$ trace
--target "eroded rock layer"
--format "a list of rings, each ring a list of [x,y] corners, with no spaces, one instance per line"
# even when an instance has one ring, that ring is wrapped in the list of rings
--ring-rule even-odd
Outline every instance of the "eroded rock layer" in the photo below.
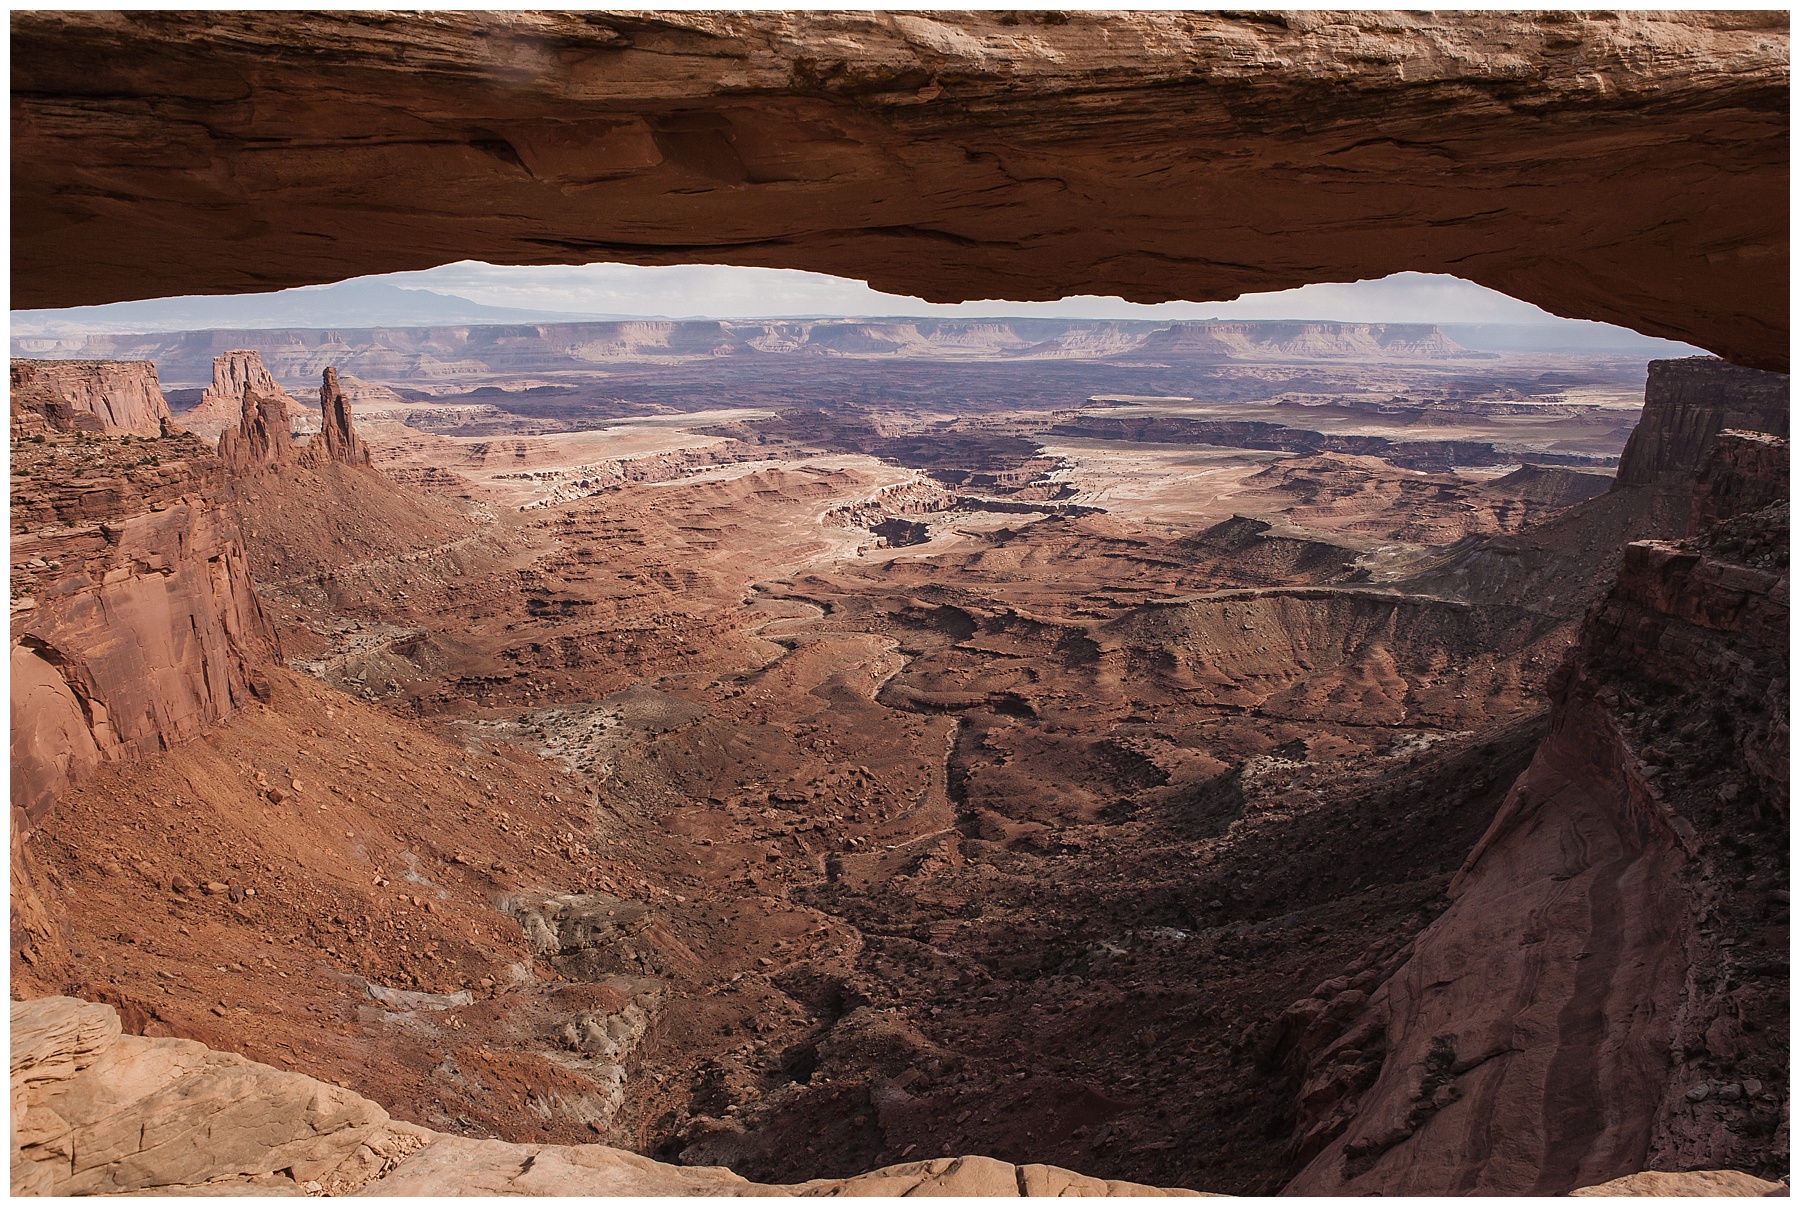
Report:
[[[56,307],[165,293],[260,290],[474,258],[499,263],[718,261],[834,272],[936,300],[1112,293],[1143,301],[1220,298],[1320,281],[1446,269],[1563,314],[1615,322],[1697,343],[1744,364],[1787,365],[1787,20],[1782,13],[960,13],[382,14],[38,12],[14,17],[14,304]]]
[[[171,414],[159,386],[155,366],[148,361],[46,361],[15,358],[11,364],[11,401],[15,422],[22,416],[36,417],[55,430],[154,437],[160,435]]]
[[[1786,1168],[1787,992],[1787,498],[1785,440],[1732,436],[1715,449],[1694,514],[1713,521],[1686,541],[1629,544],[1613,591],[1590,612],[1556,686],[1552,731],[1452,886],[1455,904],[1417,939],[1412,958],[1366,999],[1299,1004],[1284,1020],[1282,1045],[1301,1056],[1299,1154],[1313,1157],[1289,1193],[1558,1193],[1646,1169],[1727,1166],[1775,1175]],[[1732,515],[1731,499],[1756,508]]]
[[[226,487],[221,465],[191,436],[141,443],[65,440],[15,446],[13,491],[12,802],[34,819],[72,779],[79,779],[100,762],[136,758],[186,740],[224,719],[250,698],[260,669],[279,656],[276,638],[261,609],[234,522],[219,504]]]

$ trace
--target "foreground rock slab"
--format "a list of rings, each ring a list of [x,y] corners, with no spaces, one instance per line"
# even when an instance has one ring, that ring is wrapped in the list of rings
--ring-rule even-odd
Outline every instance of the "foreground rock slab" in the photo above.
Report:
[[[1786,1184],[1766,1181],[1740,1171],[1726,1170],[1678,1173],[1647,1171],[1571,1192],[1572,1197],[1786,1197],[1788,1190]]]
[[[1097,1179],[1049,1165],[1017,1166],[982,1156],[942,1158],[890,1167],[847,1179],[821,1179],[794,1186],[758,1185],[720,1167],[678,1167],[601,1145],[535,1145],[447,1136],[390,1118],[382,1108],[346,1089],[211,1049],[195,1041],[125,1036],[114,1008],[64,996],[12,1003],[12,1193],[25,1196],[102,1193],[456,1195],[985,1196],[1018,1197],[1196,1195],[1192,1191]]]
[[[113,1007],[62,996],[11,1003],[12,1193],[16,1195],[139,1194],[178,1195],[544,1196],[913,1197],[1223,1197],[1088,1176],[1043,1164],[1018,1165],[982,1156],[945,1157],[893,1166],[846,1179],[818,1179],[795,1185],[760,1185],[721,1167],[679,1167],[602,1145],[536,1145],[450,1136],[390,1118],[382,1108],[346,1089],[214,1050],[196,1041],[125,1036]],[[1644,1172],[1573,1193],[1593,1196],[1784,1195],[1787,1187],[1730,1170],[1683,1173]]]

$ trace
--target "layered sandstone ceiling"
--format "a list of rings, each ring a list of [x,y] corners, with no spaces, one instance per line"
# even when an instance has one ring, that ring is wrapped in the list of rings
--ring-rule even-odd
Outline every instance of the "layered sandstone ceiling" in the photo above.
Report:
[[[1139,301],[1198,300],[1411,270],[1452,272],[1556,311],[1692,341],[1750,366],[1787,368],[1787,17],[1780,13],[1301,14],[893,13],[480,14],[44,12],[13,14],[13,305],[61,306],[173,294],[262,290],[474,258],[500,263],[723,262],[832,271],[938,301],[1115,293]]]

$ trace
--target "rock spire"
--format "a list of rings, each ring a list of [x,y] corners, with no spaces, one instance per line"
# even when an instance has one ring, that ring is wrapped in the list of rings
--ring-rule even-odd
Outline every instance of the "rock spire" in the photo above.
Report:
[[[247,389],[243,396],[239,428],[221,433],[218,449],[219,455],[232,473],[241,475],[261,472],[293,457],[293,447],[285,394],[278,392],[263,394]]]
[[[321,435],[307,448],[307,460],[312,461],[335,461],[350,465],[369,465],[370,459],[368,451],[355,432],[352,421],[350,399],[341,388],[335,368],[327,366],[324,370],[320,396],[322,419]]]
[[[180,417],[180,422],[187,430],[210,440],[239,425],[244,403],[249,395],[279,398],[290,421],[306,410],[306,406],[287,394],[267,370],[258,351],[251,349],[233,349],[214,358],[212,383],[205,390],[199,403]]]

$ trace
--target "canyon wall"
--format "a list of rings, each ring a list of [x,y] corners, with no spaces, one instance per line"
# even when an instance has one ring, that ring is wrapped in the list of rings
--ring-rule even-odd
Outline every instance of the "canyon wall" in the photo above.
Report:
[[[932,300],[1118,295],[1139,301],[1208,300],[1311,283],[1447,270],[1552,310],[1689,341],[1744,364],[1780,370],[1788,361],[1788,20],[1782,12],[888,13],[44,13],[14,16],[14,305],[65,306],[162,294],[257,291],[472,259],[504,264],[725,262],[836,273]]]
[[[276,637],[257,600],[240,540],[219,499],[229,489],[220,463],[191,437],[173,437],[153,443],[86,451],[65,445],[23,446],[16,450],[12,510],[12,802],[28,828],[70,781],[79,779],[101,761],[138,758],[193,737],[228,717],[252,696],[260,679],[259,668],[279,657]]]
[[[1616,585],[1589,613],[1554,689],[1553,729],[1452,885],[1453,906],[1416,939],[1410,959],[1370,993],[1345,991],[1295,1004],[1277,1027],[1270,1054],[1287,1062],[1299,1091],[1295,1155],[1309,1161],[1288,1194],[1549,1194],[1643,1170],[1728,1165],[1772,1175],[1786,1169],[1787,487],[1785,439],[1734,432],[1713,444],[1686,541],[1640,541],[1627,546]],[[1735,406],[1728,386],[1707,419],[1704,393],[1684,393],[1668,431],[1699,430]],[[1677,435],[1656,444],[1658,465],[1688,456]]]
[[[1714,437],[1723,429],[1742,429],[1785,436],[1788,432],[1789,383],[1785,375],[1757,372],[1708,357],[1649,362],[1643,415],[1623,451],[1616,481],[1618,488],[1650,485],[1666,477],[1677,482],[1692,478],[1713,448]]]
[[[159,436],[171,415],[159,385],[155,366],[147,360],[127,362],[96,360],[53,361],[14,359],[11,364],[11,404],[14,415],[36,415],[55,430],[113,434],[127,433],[147,437]]]

